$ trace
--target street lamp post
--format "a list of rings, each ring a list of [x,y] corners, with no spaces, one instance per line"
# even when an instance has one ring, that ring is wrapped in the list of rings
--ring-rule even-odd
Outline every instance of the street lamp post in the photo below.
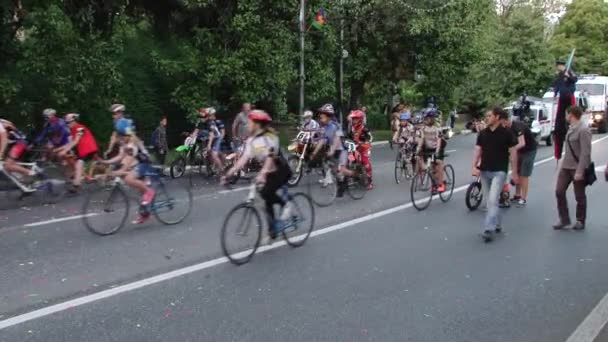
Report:
[[[305,51],[305,0],[301,0],[300,5],[300,19],[299,17],[300,25],[300,76],[299,74],[300,82],[300,93],[299,110],[301,116],[304,112],[305,92],[305,67],[304,65],[305,61],[304,57]]]

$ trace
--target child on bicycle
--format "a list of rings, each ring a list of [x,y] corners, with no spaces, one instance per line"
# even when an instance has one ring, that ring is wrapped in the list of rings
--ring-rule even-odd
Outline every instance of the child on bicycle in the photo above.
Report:
[[[206,150],[210,152],[212,160],[218,171],[219,170],[223,170],[223,164],[219,156],[221,149],[222,135],[215,121],[210,114],[212,111],[215,116],[215,108],[201,108],[199,111],[199,121],[195,129],[192,133],[191,136],[201,140],[206,139],[207,143]]]
[[[429,108],[425,111],[424,118],[424,124],[421,129],[421,135],[419,139],[417,149],[418,171],[424,170],[424,163],[431,157],[435,156],[435,161],[432,166],[434,175],[438,185],[436,189],[432,189],[438,192],[445,192],[445,185],[443,171],[443,146],[441,134],[441,129],[435,125],[435,118],[437,114],[437,110],[433,108]]]
[[[84,164],[98,159],[98,149],[97,144],[93,135],[89,129],[78,121],[80,115],[76,113],[70,113],[65,115],[65,120],[69,127],[71,137],[69,143],[59,149],[57,152],[60,157],[65,158],[69,153],[74,152],[76,159],[74,166],[73,188],[69,191],[75,193],[80,191],[84,170]]]
[[[137,137],[131,119],[122,118],[115,121],[114,127],[117,134],[117,142],[119,145],[118,155],[108,160],[101,161],[102,163],[109,164],[115,164],[120,163],[119,169],[112,172],[112,175],[116,176],[123,177],[125,184],[137,190],[142,194],[141,201],[141,206],[146,206],[150,204],[154,198],[155,192],[143,179],[148,172],[151,172],[152,168],[150,162],[150,157],[142,141]],[[133,222],[133,224],[140,224],[146,221],[150,216],[149,212],[140,212],[138,216]]]
[[[414,125],[410,122],[411,118],[411,114],[408,112],[402,112],[400,115],[400,119],[399,128],[394,134],[392,139],[394,143],[399,145],[402,149],[407,143],[415,143],[416,131]]]
[[[349,139],[353,140],[357,145],[357,150],[361,157],[361,162],[369,179],[369,183],[367,189],[369,190],[373,189],[372,178],[372,166],[369,158],[369,154],[371,146],[371,135],[369,129],[363,122],[365,114],[360,110],[355,110],[350,113],[348,117],[352,124],[352,126],[346,136]]]
[[[3,167],[8,172],[14,172],[22,175],[24,183],[29,184],[35,180],[36,172],[34,169],[29,169],[18,164],[19,160],[23,157],[25,151],[28,145],[25,135],[19,131],[13,123],[7,120],[0,119],[0,161],[4,161]],[[28,186],[26,192],[34,192],[36,190]]]
[[[268,216],[269,228],[269,235],[271,239],[275,239],[286,221],[291,218],[292,204],[285,201],[282,197],[277,194],[278,190],[287,185],[288,180],[291,176],[291,170],[283,156],[281,155],[278,135],[270,128],[271,118],[267,113],[261,110],[253,110],[248,113],[248,123],[249,137],[246,142],[243,154],[232,168],[227,171],[221,181],[222,185],[226,183],[226,179],[232,177],[248,163],[253,158],[263,165],[256,178],[256,183],[263,184],[260,194],[265,203],[265,209]],[[281,214],[279,219],[275,218],[274,206],[278,204],[281,208]]]

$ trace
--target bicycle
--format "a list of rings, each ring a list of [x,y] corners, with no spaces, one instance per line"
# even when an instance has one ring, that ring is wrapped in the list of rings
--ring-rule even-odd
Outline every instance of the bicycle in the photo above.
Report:
[[[367,192],[367,190],[370,180],[363,166],[360,152],[357,149],[357,144],[353,141],[347,139],[344,143],[348,154],[347,168],[353,173],[353,176],[344,176],[344,180],[346,183],[346,191],[351,198],[355,200],[359,200],[363,198]]]
[[[261,244],[263,230],[262,215],[266,215],[263,208],[258,205],[258,185],[252,181],[247,199],[230,210],[223,223],[220,237],[222,250],[225,256],[235,265],[241,265],[250,261]],[[283,199],[292,203],[293,207],[292,217],[280,227],[276,233],[281,234],[286,243],[292,247],[299,247],[305,244],[314,227],[315,217],[313,202],[307,194],[301,193],[289,194],[287,184],[280,189]],[[246,241],[239,241],[233,245],[231,239],[233,237],[241,238]],[[266,216],[266,222],[269,228],[272,224]],[[229,224],[235,219],[237,224],[233,227]],[[231,228],[235,228],[233,232]]]
[[[396,183],[400,184],[403,179],[412,179],[414,172],[414,145],[411,143],[406,143],[402,145],[397,154],[395,162],[395,169],[394,174]]]
[[[45,204],[55,204],[65,197],[66,193],[65,181],[48,177],[45,171],[39,167],[37,163],[16,163],[19,165],[35,171],[39,180],[33,182],[31,186],[24,185],[21,175],[16,175],[6,171],[4,168],[4,162],[0,161],[0,192],[5,192],[10,200],[16,201],[20,201],[29,196],[36,194],[41,194]]]
[[[102,236],[112,235],[119,231],[124,225],[129,215],[130,207],[130,202],[121,177],[114,177],[112,181],[104,185],[99,189],[89,192],[84,202],[82,209],[83,222],[88,230],[93,233]],[[177,181],[171,182],[165,182],[157,167],[145,173],[144,178],[148,183],[154,186],[155,194],[151,203],[146,206],[140,205],[139,210],[141,214],[153,214],[157,220],[166,225],[175,225],[180,223],[191,213],[193,197],[189,187],[181,186]],[[182,190],[181,196],[176,196],[177,190]],[[182,208],[184,212],[178,212],[177,208]],[[177,213],[174,217],[170,215]]]
[[[483,199],[482,186],[481,180],[480,176],[477,176],[472,183],[471,182],[466,191],[465,201],[466,207],[471,211],[476,211],[481,204]]]
[[[436,164],[436,155],[432,154],[427,160],[426,166],[424,170],[418,171],[412,180],[410,190],[411,198],[413,206],[419,211],[425,210],[431,203],[433,195],[438,194],[442,202],[447,202],[451,199],[454,189],[455,182],[454,169],[450,164],[444,164],[444,177],[445,191],[439,193],[436,190],[439,184],[435,177],[433,168]],[[423,197],[417,200],[415,195],[420,192],[423,193]],[[428,191],[428,197],[426,194]]]

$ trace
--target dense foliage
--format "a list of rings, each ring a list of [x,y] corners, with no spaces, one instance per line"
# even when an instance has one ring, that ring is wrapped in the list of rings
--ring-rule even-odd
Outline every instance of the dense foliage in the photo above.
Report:
[[[78,111],[98,135],[107,135],[111,125],[106,109],[113,102],[124,102],[142,130],[150,130],[165,112],[177,129],[186,129],[189,118],[198,107],[214,105],[225,118],[231,118],[242,101],[252,101],[283,120],[293,119],[298,109],[299,15],[298,0],[13,0],[0,2],[0,115],[27,127],[35,125],[43,108],[54,107],[63,112]],[[574,0],[555,29],[544,18],[560,0],[307,0],[307,27],[318,8],[323,7],[328,15],[328,23],[321,29],[309,28],[306,34],[306,104],[311,108],[325,102],[337,102],[337,77],[341,18],[344,24],[344,47],[350,55],[344,60],[345,108],[351,108],[360,103],[368,105],[371,113],[382,113],[389,103],[399,98],[418,104],[425,96],[436,95],[442,108],[455,108],[475,114],[492,103],[500,103],[524,91],[535,94],[546,87],[552,75],[552,58],[566,56],[572,47],[577,47],[577,64],[583,72],[608,73],[608,5],[601,0]],[[383,125],[385,121],[376,119],[375,126]]]

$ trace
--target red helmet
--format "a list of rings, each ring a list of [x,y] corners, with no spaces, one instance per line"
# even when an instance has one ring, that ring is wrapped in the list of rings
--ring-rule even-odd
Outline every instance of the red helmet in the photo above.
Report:
[[[351,119],[356,118],[360,118],[360,119],[364,118],[365,115],[363,111],[359,110],[354,110],[350,112],[349,117]]]
[[[273,120],[272,119],[269,114],[262,110],[253,110],[249,112],[248,117],[250,119],[256,121],[266,122],[270,122]]]
[[[200,108],[199,111],[200,116],[205,117],[207,117],[209,114],[208,110],[206,109],[208,108]]]

